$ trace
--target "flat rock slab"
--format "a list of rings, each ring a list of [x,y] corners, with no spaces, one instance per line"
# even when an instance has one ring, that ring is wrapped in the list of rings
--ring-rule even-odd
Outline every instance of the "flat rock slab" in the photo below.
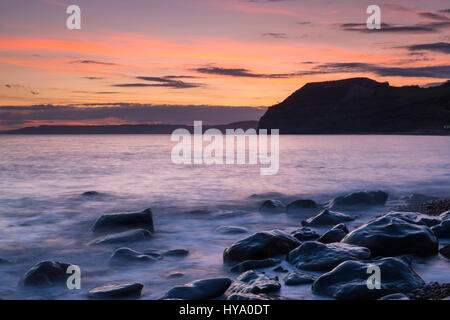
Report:
[[[215,279],[210,279],[198,280],[187,284],[182,286],[176,286],[171,289],[164,295],[162,299],[169,299],[192,300],[206,300],[215,298],[221,296],[228,288],[232,282],[229,278],[217,278]]]
[[[281,260],[277,259],[269,258],[268,259],[260,260],[248,260],[240,263],[236,265],[231,268],[231,272],[235,272],[242,273],[249,270],[259,269],[271,267],[277,265],[281,263]]]
[[[410,266],[400,259],[394,258],[384,258],[384,259],[366,262],[360,261],[347,261],[341,264],[331,271],[322,275],[313,283],[312,288],[313,292],[317,294],[337,299],[350,300],[378,299],[390,294],[397,293],[408,293],[423,286],[425,283],[422,278],[415,273]],[[367,283],[371,274],[368,273],[369,268],[374,266],[378,267],[380,271],[380,289],[369,289]]]
[[[113,264],[122,265],[120,264],[139,263],[151,263],[156,261],[159,260],[155,258],[148,255],[143,254],[137,251],[127,248],[123,247],[125,248],[120,248],[114,251],[110,258],[110,262]]]
[[[128,243],[148,240],[152,238],[152,233],[145,229],[134,229],[136,230],[131,230],[123,232],[108,235],[94,240],[89,243],[89,245],[102,245],[107,244]]]
[[[269,277],[263,273],[254,270],[250,270],[242,274],[233,282],[224,295],[228,300],[249,300],[258,299],[258,295],[272,293],[280,290],[281,286],[278,279]],[[260,299],[264,299],[265,297],[259,296]]]
[[[355,217],[345,214],[331,211],[327,210],[324,210],[324,211],[315,216],[301,222],[305,226],[320,226],[333,225],[333,226],[338,224],[355,220]]]
[[[297,239],[285,232],[278,230],[274,230],[272,231],[265,231],[256,233],[235,243],[224,251],[223,258],[224,262],[231,262],[229,261],[239,262],[249,260],[260,260],[279,255],[285,254],[300,245],[300,243]]]
[[[142,290],[144,286],[139,283],[119,283],[117,284],[108,284],[89,290],[88,297],[92,299],[115,299],[136,298],[140,298]]]
[[[414,224],[398,218],[387,215],[373,220],[348,234],[342,241],[344,243],[361,246],[369,248],[374,256],[393,256],[405,254],[415,254],[423,256],[436,254],[438,250],[438,241],[432,230],[426,226]]]
[[[172,249],[174,250],[169,250],[165,252],[162,253],[163,256],[172,257],[185,257],[189,255],[189,251],[185,249]]]
[[[247,228],[234,226],[222,226],[215,229],[216,232],[222,234],[244,234],[249,232]]]
[[[110,215],[104,215],[97,219],[93,227],[93,232],[106,233],[123,231],[131,229],[145,229],[151,232],[155,231],[154,230],[153,221],[153,217],[151,209],[147,209],[141,212],[131,213],[112,214]]]
[[[364,247],[357,246],[340,243],[326,244],[310,241],[312,242],[305,242],[299,247],[295,249],[288,254],[287,260],[299,269],[314,271],[326,271],[332,269],[341,263],[348,260],[362,260],[369,259],[371,255],[370,250]]]
[[[387,295],[379,299],[380,300],[410,300],[408,296],[404,294],[400,293],[395,293],[397,294],[393,294]]]

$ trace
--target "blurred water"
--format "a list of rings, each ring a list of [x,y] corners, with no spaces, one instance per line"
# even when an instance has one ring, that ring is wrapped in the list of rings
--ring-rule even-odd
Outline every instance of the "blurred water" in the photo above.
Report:
[[[215,227],[226,225],[246,226],[252,232],[267,229],[297,227],[302,217],[284,215],[261,215],[257,210],[260,199],[273,198],[287,201],[307,197],[322,203],[336,195],[358,190],[381,189],[390,193],[390,202],[410,193],[419,193],[441,197],[449,196],[450,174],[450,137],[394,136],[280,136],[280,170],[276,176],[260,176],[260,166],[238,165],[173,165],[170,159],[172,144],[167,135],[102,135],[80,136],[65,135],[61,136],[0,136],[0,257],[12,260],[12,264],[0,266],[0,298],[38,298],[84,299],[87,289],[112,281],[139,281],[145,284],[144,298],[157,299],[171,286],[200,278],[230,275],[222,264],[222,250],[243,235],[221,235],[214,232]],[[90,228],[97,217],[104,213],[138,211],[151,206],[154,213],[156,229],[155,238],[149,242],[132,245],[133,249],[157,249],[188,248],[192,253],[185,259],[165,259],[149,266],[116,270],[108,265],[108,258],[115,246],[95,248],[86,245],[93,237]],[[45,259],[54,259],[77,264],[82,268],[82,291],[71,292],[63,289],[44,292],[19,289],[18,284],[21,277],[31,265]],[[439,257],[416,265],[421,275],[428,280],[450,280],[449,263]],[[308,286],[283,289],[282,294],[295,298],[314,298]],[[82,197],[82,192],[93,190],[103,193],[101,197]],[[167,278],[171,271],[181,271],[186,275],[180,279]],[[365,212],[365,217],[355,222],[355,227],[379,212]],[[262,196],[249,198],[255,194]]]

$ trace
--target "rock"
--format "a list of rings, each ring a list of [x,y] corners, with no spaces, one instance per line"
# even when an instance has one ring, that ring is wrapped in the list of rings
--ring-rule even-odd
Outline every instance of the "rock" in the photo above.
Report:
[[[439,252],[445,257],[449,259],[450,259],[450,244],[445,245],[443,248],[441,248]]]
[[[284,278],[284,282],[286,286],[291,286],[302,285],[312,283],[317,279],[317,277],[305,273],[301,273],[296,271],[292,272],[291,272]]]
[[[387,295],[379,299],[380,300],[410,300],[409,297],[404,294],[400,293],[397,293],[393,294]]]
[[[312,242],[305,242],[299,247],[293,250],[288,254],[287,261],[294,265],[299,269],[315,271],[326,271],[332,269],[341,263],[348,260],[364,260],[370,258],[371,253],[369,249],[362,247],[350,245],[342,243],[325,244],[311,241]]]
[[[248,229],[244,228],[245,227],[229,226],[223,226],[216,228],[215,231],[222,234],[241,234],[248,233]]]
[[[436,197],[419,194],[411,194],[411,195],[404,197],[403,197],[400,199],[405,201],[409,204],[420,204],[431,201],[438,200],[438,198]]]
[[[285,206],[281,201],[275,200],[267,200],[260,206],[259,210],[260,212],[271,213],[277,213],[282,212],[285,210]]]
[[[168,277],[171,278],[180,278],[184,276],[184,273],[178,272],[173,272],[169,274]]]
[[[439,218],[443,221],[448,220],[450,220],[450,211],[446,211],[448,212],[445,212],[440,215],[439,214]]]
[[[334,227],[321,236],[318,240],[319,242],[327,244],[328,243],[340,242],[349,232],[345,224],[339,224]]]
[[[355,220],[355,217],[341,213],[331,211],[327,210],[324,210],[324,211],[315,216],[310,218],[305,221],[301,222],[305,226],[315,226],[334,225]]]
[[[442,300],[447,298],[450,294],[450,283],[446,283],[442,284],[437,282],[431,282],[422,287],[415,290],[409,293],[408,292],[408,297],[412,300]]]
[[[131,249],[123,247],[118,249],[114,251],[110,258],[110,262],[113,264],[127,264],[135,262],[142,263],[149,263],[157,261],[157,259],[148,255],[145,255],[141,253]]]
[[[88,192],[84,192],[82,195],[82,196],[87,197],[96,197],[102,195],[102,194],[96,191],[86,191]]]
[[[297,240],[302,241],[315,240],[321,237],[320,236],[317,232],[316,232],[309,228],[303,227],[301,228],[300,228],[295,231],[291,232],[291,235],[297,239]]]
[[[120,283],[118,284],[108,284],[89,290],[88,297],[92,299],[110,299],[131,298],[138,298],[141,296],[141,292],[143,288],[143,285],[139,283]]]
[[[312,288],[314,293],[338,299],[353,300],[357,300],[378,299],[389,294],[398,293],[408,293],[426,284],[411,268],[411,267],[401,260],[396,258],[385,258],[380,260],[366,262],[360,261],[347,261],[341,264],[331,271],[322,275],[313,283]],[[381,289],[369,289],[367,283],[370,275],[368,272],[370,266],[376,266],[380,268],[381,278],[380,285]]]
[[[433,227],[432,226],[432,230],[439,239],[446,239],[450,238],[450,220],[444,220],[442,223]]]
[[[268,258],[270,259],[258,260],[248,260],[240,263],[236,265],[231,268],[231,272],[237,272],[242,273],[249,270],[255,269],[259,269],[271,267],[277,265],[281,263],[282,262],[278,259]]]
[[[300,243],[297,239],[282,231],[278,230],[274,230],[272,231],[265,231],[254,234],[235,243],[224,251],[223,258],[225,262],[230,261],[240,262],[247,260],[259,260],[268,258],[274,256],[285,254],[300,245]]]
[[[379,206],[384,206],[387,201],[388,197],[388,193],[381,191],[367,191],[365,192],[359,192],[353,193],[343,196],[337,197],[330,202],[330,209],[346,209],[366,207]]]
[[[89,245],[98,245],[109,244],[124,243],[128,243],[142,241],[152,238],[152,233],[147,230],[143,229],[134,229],[136,230],[131,230],[123,232],[108,235],[94,240],[89,243]]]
[[[170,250],[165,252],[162,254],[163,256],[174,257],[185,257],[189,255],[189,251],[185,249],[173,249],[175,250]]]
[[[10,263],[8,260],[1,258],[0,259],[0,264],[5,264]]]
[[[415,254],[423,256],[436,254],[438,250],[438,242],[431,229],[425,226],[414,224],[401,219],[390,216],[384,216],[373,220],[348,234],[341,242],[361,246],[369,248],[374,256],[392,256],[406,254]]]
[[[144,251],[143,254],[151,257],[157,260],[159,260],[163,259],[163,255],[162,254],[159,250],[153,249],[148,249]]]
[[[155,231],[154,230],[153,221],[153,217],[151,209],[147,209],[141,212],[106,215],[101,216],[95,223],[93,229],[94,232],[99,232],[103,233],[116,232],[123,231],[131,229],[145,229],[151,232]]]
[[[66,282],[69,275],[66,273],[68,268],[71,264],[59,262],[51,261],[45,261],[37,264],[32,267],[25,275],[22,280],[22,284],[25,286],[51,286],[59,284],[63,284]]]
[[[269,277],[263,273],[254,270],[250,270],[240,275],[230,286],[224,295],[228,300],[242,300],[247,298],[252,299],[256,297],[260,294],[271,293],[280,290],[281,286],[277,279]]]
[[[440,218],[436,217],[432,217],[424,214],[413,212],[394,212],[386,214],[386,216],[398,218],[414,224],[423,225],[430,227],[432,227],[441,223],[442,222]]]
[[[277,266],[279,267],[274,268],[273,271],[279,273],[287,273],[290,271],[281,266]]]
[[[215,279],[210,279],[198,280],[182,286],[178,286],[174,287],[167,292],[162,299],[170,299],[193,300],[205,300],[215,298],[221,296],[228,288],[232,282],[229,278],[217,278]]]
[[[288,212],[295,212],[302,211],[306,209],[315,209],[318,207],[317,203],[312,200],[297,200],[292,202],[286,207]]]

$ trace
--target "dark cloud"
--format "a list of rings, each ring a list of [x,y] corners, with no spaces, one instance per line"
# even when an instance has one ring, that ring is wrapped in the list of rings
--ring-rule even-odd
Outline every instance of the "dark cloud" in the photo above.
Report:
[[[240,77],[255,78],[269,78],[273,79],[282,78],[288,78],[296,75],[295,73],[281,74],[262,74],[254,73],[247,69],[243,68],[234,68],[212,67],[202,67],[194,69],[194,71],[205,74],[219,75],[224,76]]]
[[[440,42],[439,43],[419,44],[413,45],[406,47],[408,50],[413,51],[431,51],[443,53],[450,54],[450,43]]]
[[[262,33],[263,38],[264,37],[268,37],[278,39],[284,39],[288,37],[286,33]]]
[[[117,64],[113,63],[105,62],[94,60],[90,60],[84,59],[86,60],[75,60],[71,61],[71,63],[76,64],[90,64],[105,65],[112,66]]]
[[[446,9],[442,10],[439,10],[439,12],[444,13],[450,13],[450,9]]]
[[[367,28],[367,24],[363,23],[346,23],[340,25],[340,28],[345,31],[353,31],[367,33],[374,33],[378,32],[391,33],[432,33],[439,32],[439,29],[450,26],[450,22],[447,26],[447,23],[433,23],[418,25],[409,26],[395,25],[384,23],[381,24],[381,29],[377,29],[371,30]]]
[[[84,79],[93,80],[100,80],[105,78],[100,77],[86,76],[88,77],[84,77]]]
[[[67,121],[74,122],[90,121],[96,123],[102,124],[114,119],[119,123],[138,123],[191,124],[196,120],[201,120],[208,124],[224,124],[234,122],[252,120],[258,120],[264,113],[267,108],[261,107],[239,107],[217,106],[197,106],[175,105],[154,105],[118,103],[114,104],[94,104],[72,105],[61,106],[55,105],[13,106],[0,106],[0,112],[1,126],[4,128],[15,128],[29,125],[36,122],[43,123],[51,123],[55,124]]]
[[[154,82],[152,83],[132,83],[116,84],[111,86],[118,87],[137,87],[135,88],[144,87],[161,87],[177,89],[185,89],[203,87],[204,85],[200,83],[191,83],[185,82],[178,79],[191,78],[190,76],[168,76],[162,77],[144,76],[140,76],[135,78],[143,81]]]
[[[447,16],[439,14],[440,13],[428,12],[421,12],[420,11],[419,16],[427,18],[434,20],[441,21],[450,21],[450,17],[449,19]]]

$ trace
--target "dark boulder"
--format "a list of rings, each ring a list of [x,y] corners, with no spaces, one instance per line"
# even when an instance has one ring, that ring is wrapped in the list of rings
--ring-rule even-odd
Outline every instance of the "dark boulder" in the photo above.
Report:
[[[315,240],[319,238],[320,238],[320,234],[311,229],[306,227],[303,227],[291,232],[291,235],[297,239],[297,240],[302,241]]]
[[[91,245],[116,244],[119,243],[128,243],[148,240],[152,238],[152,233],[147,230],[143,229],[134,229],[136,230],[131,230],[123,232],[108,235],[94,240],[89,243]]]
[[[379,299],[380,300],[410,300],[409,297],[404,294],[400,293],[397,293],[393,294],[387,295]]]
[[[287,273],[290,271],[286,269],[282,266],[279,266],[273,269],[273,271],[277,273]]]
[[[182,286],[178,286],[174,287],[167,292],[162,299],[198,300],[203,300],[212,299],[221,296],[228,288],[232,282],[229,278],[217,278],[215,279],[210,279],[198,280],[187,284]]]
[[[259,232],[241,240],[236,242],[224,251],[223,258],[225,262],[230,261],[240,262],[247,260],[259,260],[268,258],[274,256],[285,254],[300,245],[300,242],[292,236],[280,230],[274,230],[272,231],[267,231]]]
[[[223,226],[216,228],[215,231],[222,234],[244,234],[249,232],[247,228],[234,226]]]
[[[189,251],[185,249],[174,249],[162,253],[163,256],[172,257],[185,257],[189,255]]]
[[[327,244],[327,243],[331,243],[340,242],[349,232],[345,224],[339,224],[334,227],[321,236],[318,240],[319,242]]]
[[[151,232],[155,231],[154,230],[153,221],[153,215],[151,209],[147,209],[141,212],[104,215],[97,219],[94,225],[93,230],[95,232],[106,233],[123,231],[131,229],[145,229]]]
[[[425,226],[411,223],[401,219],[389,216],[384,216],[373,220],[348,234],[342,241],[344,243],[361,246],[369,248],[374,256],[392,256],[406,254],[415,254],[423,256],[436,254],[438,250],[438,242],[431,229]]]
[[[143,288],[143,285],[139,283],[121,283],[117,284],[108,284],[89,290],[88,297],[92,299],[127,299],[138,298],[141,296],[141,292]]]
[[[411,194],[411,195],[404,197],[401,198],[401,200],[403,200],[407,202],[409,204],[420,204],[436,200],[438,200],[438,198],[437,197],[429,196],[421,194]]]
[[[305,242],[299,247],[293,250],[288,254],[287,261],[294,265],[299,269],[314,271],[327,271],[332,269],[341,263],[348,260],[364,260],[370,258],[370,250],[366,248],[342,243],[325,244],[311,241],[312,242]]]
[[[85,197],[97,197],[102,195],[102,193],[95,191],[89,191],[82,193],[82,196]]]
[[[426,283],[412,270],[410,266],[401,260],[396,258],[385,258],[383,259],[369,262],[357,261],[347,261],[341,264],[331,271],[320,276],[313,284],[312,289],[314,293],[338,299],[347,300],[357,300],[378,299],[389,294],[398,293],[408,293],[422,286]],[[380,288],[369,289],[368,282],[371,275],[368,272],[372,266],[379,267],[381,279],[380,284]]]
[[[367,191],[363,192],[357,192],[342,196],[337,197],[330,202],[330,209],[348,209],[365,207],[380,206],[384,206],[387,201],[388,197],[388,193],[381,191]]]
[[[233,272],[242,273],[249,270],[259,269],[271,267],[279,264],[282,262],[278,259],[270,258],[262,260],[248,260],[240,263],[232,267],[231,270]]]
[[[271,278],[263,273],[254,270],[250,270],[240,275],[230,286],[227,290],[224,295],[228,300],[242,300],[247,298],[252,300],[256,297],[261,294],[265,294],[275,292],[280,290],[281,286],[279,282],[276,278]]]
[[[292,271],[294,272],[290,272],[284,279],[284,282],[286,286],[291,286],[302,285],[312,283],[317,279],[317,277],[306,273],[301,273],[297,271]]]
[[[450,245],[448,244],[446,245],[442,248],[441,248],[439,252],[445,257],[450,259]]]
[[[446,239],[450,238],[450,220],[444,220],[442,223],[433,227],[432,228],[432,229],[436,236],[440,239]]]
[[[275,200],[267,200],[260,206],[259,210],[260,212],[269,213],[277,213],[285,211],[285,206],[281,201]]]
[[[341,213],[331,211],[327,210],[324,210],[324,211],[315,216],[310,218],[305,221],[301,221],[304,226],[317,226],[334,225],[355,220],[355,217]]]
[[[22,284],[25,286],[51,286],[65,283],[70,275],[67,274],[67,269],[71,264],[59,262],[51,261],[45,261],[37,264],[32,267],[25,275],[22,280]]]
[[[113,264],[124,264],[128,265],[130,263],[150,263],[159,260],[155,258],[148,255],[143,254],[134,250],[127,248],[123,247],[125,248],[120,248],[114,251],[110,258],[110,262]]]
[[[287,205],[286,209],[287,209],[288,212],[294,212],[303,211],[306,209],[314,209],[318,208],[318,207],[317,203],[312,200],[296,200]]]
[[[440,214],[439,218],[443,221],[448,220],[450,220],[450,211],[447,211],[445,212],[441,214]]]
[[[384,215],[386,216],[393,217],[401,219],[414,224],[423,225],[430,227],[432,227],[436,225],[438,225],[443,221],[438,217],[434,217],[424,214],[413,212],[394,212]]]

